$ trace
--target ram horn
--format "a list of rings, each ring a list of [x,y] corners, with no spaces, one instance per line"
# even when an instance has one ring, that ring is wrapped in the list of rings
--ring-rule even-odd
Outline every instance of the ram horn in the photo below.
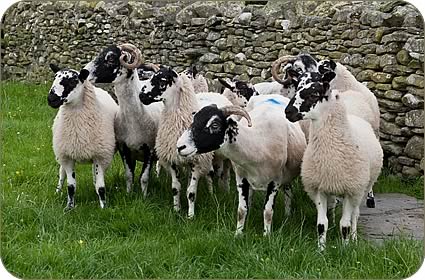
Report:
[[[243,117],[247,120],[248,124],[248,127],[251,127],[252,125],[251,119],[247,111],[244,109],[238,106],[234,105],[230,105],[222,108],[221,109],[221,110],[226,118],[227,117],[231,115],[238,115]]]
[[[139,49],[135,46],[132,44],[126,43],[118,46],[121,50],[121,51],[125,51],[129,53],[133,58],[133,62],[131,63],[124,61],[125,54],[122,54],[119,59],[121,64],[121,65],[128,69],[135,69],[140,66],[140,65],[143,61],[142,55]]]
[[[283,56],[274,61],[272,65],[271,72],[272,75],[275,80],[276,81],[281,84],[286,85],[287,85],[291,78],[292,77],[288,77],[286,80],[282,80],[278,75],[278,73],[282,64],[286,65],[288,62],[292,62],[297,58],[294,56],[286,55],[288,56]]]

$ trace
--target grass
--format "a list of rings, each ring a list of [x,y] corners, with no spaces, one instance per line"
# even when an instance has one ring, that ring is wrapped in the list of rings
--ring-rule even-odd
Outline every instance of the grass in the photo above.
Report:
[[[180,215],[173,212],[169,178],[163,172],[158,179],[154,175],[149,188],[149,198],[143,199],[139,190],[131,194],[125,192],[123,169],[120,159],[116,157],[106,176],[108,209],[100,209],[91,179],[90,166],[78,165],[77,174],[76,210],[64,213],[66,195],[55,194],[58,167],[55,161],[51,146],[51,127],[56,111],[46,105],[48,86],[17,83],[3,83],[1,91],[1,210],[1,258],[6,268],[18,278],[252,278],[404,278],[416,272],[423,260],[423,243],[406,237],[399,240],[387,240],[380,246],[360,238],[357,245],[341,246],[337,228],[331,228],[328,234],[328,246],[326,252],[320,253],[316,251],[315,209],[297,181],[295,188],[294,214],[286,219],[283,214],[283,198],[278,197],[274,219],[273,234],[267,238],[262,237],[262,206],[264,193],[255,193],[244,236],[240,238],[234,238],[237,198],[234,187],[229,194],[217,188],[215,196],[210,196],[202,183],[199,188],[195,220],[189,221],[184,216],[187,210],[186,200],[182,199],[184,212]],[[401,192],[423,198],[422,179],[405,182],[385,171],[375,190]]]

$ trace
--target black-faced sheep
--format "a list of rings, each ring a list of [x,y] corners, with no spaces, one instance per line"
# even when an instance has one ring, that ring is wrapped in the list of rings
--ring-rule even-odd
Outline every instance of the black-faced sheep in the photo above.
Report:
[[[104,175],[112,160],[115,152],[115,143],[114,122],[118,109],[117,105],[109,94],[103,90],[95,87],[87,80],[89,73],[85,68],[79,72],[71,69],[61,69],[57,66],[51,64],[50,66],[55,75],[55,79],[48,95],[48,103],[52,108],[60,108],[53,123],[53,149],[57,160],[60,165],[60,177],[57,191],[59,191],[66,175],[68,186],[68,195],[67,210],[75,206],[76,177],[74,167],[76,162],[91,162],[93,166],[93,177],[101,208],[106,206]]]
[[[264,235],[268,235],[271,231],[274,201],[278,191],[282,186],[290,184],[291,180],[299,174],[301,161],[306,145],[305,137],[299,126],[289,122],[282,113],[283,108],[289,103],[288,99],[281,96],[272,95],[252,97],[260,99],[256,105],[249,113],[240,107],[235,105],[219,108],[215,105],[206,106],[196,113],[192,124],[181,136],[177,143],[177,148],[181,156],[190,157],[213,151],[231,160],[236,174],[236,182],[239,195],[238,217],[236,235],[241,234],[244,227],[252,190],[262,190],[267,192],[264,207]],[[233,119],[232,114],[245,118],[238,122]],[[287,199],[285,204],[287,208],[290,200]],[[285,101],[281,102],[280,97]]]
[[[163,67],[148,81],[143,85],[139,96],[142,103],[146,105],[156,102],[163,102],[164,107],[156,141],[155,150],[161,164],[172,175],[172,188],[174,204],[174,210],[180,211],[180,195],[181,185],[179,181],[177,167],[183,165],[189,165],[191,172],[190,182],[187,191],[188,207],[188,218],[194,217],[194,210],[197,191],[197,187],[200,177],[205,176],[211,193],[212,190],[212,181],[211,177],[213,173],[212,166],[213,153],[209,153],[201,155],[188,159],[180,156],[177,151],[176,144],[178,139],[185,129],[189,127],[193,118],[193,113],[199,110],[201,106],[201,100],[205,104],[230,104],[230,102],[219,94],[204,93],[195,94],[192,82],[185,73],[179,74],[170,68]],[[214,100],[208,101],[208,96],[215,96]]]
[[[335,73],[331,71],[324,74],[306,72],[300,76],[300,84],[295,95],[285,110],[286,116],[290,121],[294,122],[304,119],[311,119],[310,137],[301,168],[301,177],[305,190],[316,205],[317,213],[317,229],[319,236],[318,245],[320,250],[325,249],[326,235],[328,227],[328,220],[326,216],[328,199],[330,195],[343,196],[343,213],[340,222],[340,229],[344,243],[347,243],[350,237],[355,241],[357,237],[357,225],[360,203],[376,181],[381,171],[383,159],[383,152],[379,142],[370,124],[357,116],[349,114],[347,106],[342,99],[339,91],[330,89],[330,81],[335,77]]]
[[[156,157],[154,153],[155,142],[158,126],[163,105],[159,103],[146,106],[140,103],[138,96],[142,85],[146,81],[140,81],[137,68],[141,69],[142,57],[140,52],[134,45],[128,44],[123,44],[118,46],[114,45],[108,47],[101,51],[98,56],[84,67],[90,71],[89,79],[93,82],[98,83],[112,83],[119,103],[119,109],[115,123],[115,132],[119,150],[122,157],[125,168],[127,193],[132,190],[136,161],[144,161],[140,178],[141,188],[144,196],[146,196],[150,170]],[[157,66],[151,64],[145,65],[145,69],[149,68],[153,70],[158,70]]]

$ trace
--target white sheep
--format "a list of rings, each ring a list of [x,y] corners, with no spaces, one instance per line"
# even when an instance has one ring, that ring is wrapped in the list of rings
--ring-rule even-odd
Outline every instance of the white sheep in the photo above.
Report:
[[[353,240],[357,240],[357,224],[360,204],[379,176],[383,162],[383,152],[379,142],[370,124],[364,120],[356,116],[348,114],[347,105],[342,101],[341,94],[336,90],[330,90],[329,82],[335,77],[335,73],[331,71],[324,74],[306,72],[300,76],[301,85],[285,110],[286,116],[289,120],[294,122],[303,119],[311,119],[310,138],[303,159],[301,170],[301,177],[305,190],[316,205],[317,213],[317,228],[319,236],[318,243],[320,251],[325,248],[328,220],[326,216],[328,200],[335,195],[343,196],[343,213],[340,222],[340,229],[344,243],[348,242],[350,235]]]
[[[61,69],[51,63],[50,67],[55,74],[55,79],[49,92],[48,103],[52,108],[59,108],[53,124],[53,149],[57,160],[60,166],[59,182],[56,191],[60,192],[66,174],[68,186],[67,210],[75,206],[76,177],[74,167],[76,162],[91,162],[93,166],[93,178],[96,190],[99,197],[101,209],[106,207],[104,175],[112,160],[115,152],[115,144],[114,121],[118,110],[118,106],[107,92],[94,86],[87,79],[89,72],[84,69],[79,72],[72,69]]]
[[[140,81],[138,72],[136,69],[141,63],[142,59],[140,51],[133,45],[129,44],[123,44],[118,46],[113,45],[106,48],[97,55],[97,57],[84,67],[90,71],[89,79],[93,82],[98,83],[112,83],[118,100],[119,108],[115,123],[115,130],[118,147],[124,163],[126,179],[126,188],[129,193],[132,189],[136,161],[144,161],[141,173],[140,180],[141,189],[144,196],[146,197],[150,170],[156,157],[154,151],[155,143],[160,117],[163,107],[161,103],[145,106],[140,103],[138,96],[142,85],[145,81]],[[156,66],[150,64],[138,70],[148,68],[158,70]]]
[[[298,76],[307,71],[312,72],[319,72],[323,74],[329,71],[335,72],[336,76],[330,83],[331,90],[335,89],[339,91],[341,100],[345,103],[348,113],[359,117],[370,123],[374,131],[377,138],[379,138],[380,117],[380,113],[377,99],[373,93],[362,83],[357,80],[346,67],[331,60],[322,60],[317,62],[314,58],[307,54],[303,54],[296,57],[292,56],[285,56],[280,58],[273,63],[272,69],[272,73],[275,80],[283,84],[293,84],[299,87],[299,81]],[[373,190],[371,189],[368,194],[366,203],[369,208],[374,208],[375,204]],[[276,73],[282,64],[285,64],[285,79],[281,80]],[[288,97],[291,98],[290,94]]]
[[[213,153],[208,153],[189,159],[179,156],[176,147],[177,140],[184,130],[188,128],[192,121],[193,113],[200,109],[200,104],[203,97],[207,98],[210,93],[202,94],[195,94],[192,82],[185,73],[181,73],[180,75],[170,68],[162,67],[142,88],[139,96],[142,103],[146,105],[156,102],[163,101],[164,105],[161,121],[158,128],[155,150],[161,164],[172,175],[172,186],[174,205],[176,211],[180,211],[180,194],[181,186],[178,176],[178,166],[189,165],[191,170],[190,182],[187,189],[188,208],[188,217],[193,219],[198,182],[201,176],[205,176],[207,181],[210,192],[212,192],[212,177],[213,173],[212,166]],[[222,102],[229,104],[228,100],[216,93],[216,99],[220,98]],[[218,101],[211,101],[217,103]]]
[[[255,106],[249,113],[239,106],[232,105],[220,108],[215,105],[206,106],[196,113],[192,124],[179,138],[177,145],[180,155],[189,158],[213,151],[231,160],[235,171],[237,187],[239,195],[238,217],[236,235],[242,234],[249,205],[249,201],[253,190],[260,190],[267,191],[264,209],[264,235],[270,234],[273,214],[273,207],[275,198],[279,189],[283,186],[287,187],[295,176],[299,174],[302,157],[306,144],[303,132],[297,124],[293,124],[286,120],[283,111],[289,100],[279,95],[271,95],[269,96],[254,96],[252,100],[258,99]],[[288,214],[290,199],[286,196],[285,207]],[[245,118],[238,122],[231,115],[237,115]]]

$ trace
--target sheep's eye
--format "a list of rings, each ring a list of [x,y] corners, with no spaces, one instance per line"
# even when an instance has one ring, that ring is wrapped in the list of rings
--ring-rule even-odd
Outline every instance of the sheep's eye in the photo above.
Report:
[[[217,123],[212,123],[209,128],[210,132],[213,133],[218,133],[220,130],[220,125]]]

